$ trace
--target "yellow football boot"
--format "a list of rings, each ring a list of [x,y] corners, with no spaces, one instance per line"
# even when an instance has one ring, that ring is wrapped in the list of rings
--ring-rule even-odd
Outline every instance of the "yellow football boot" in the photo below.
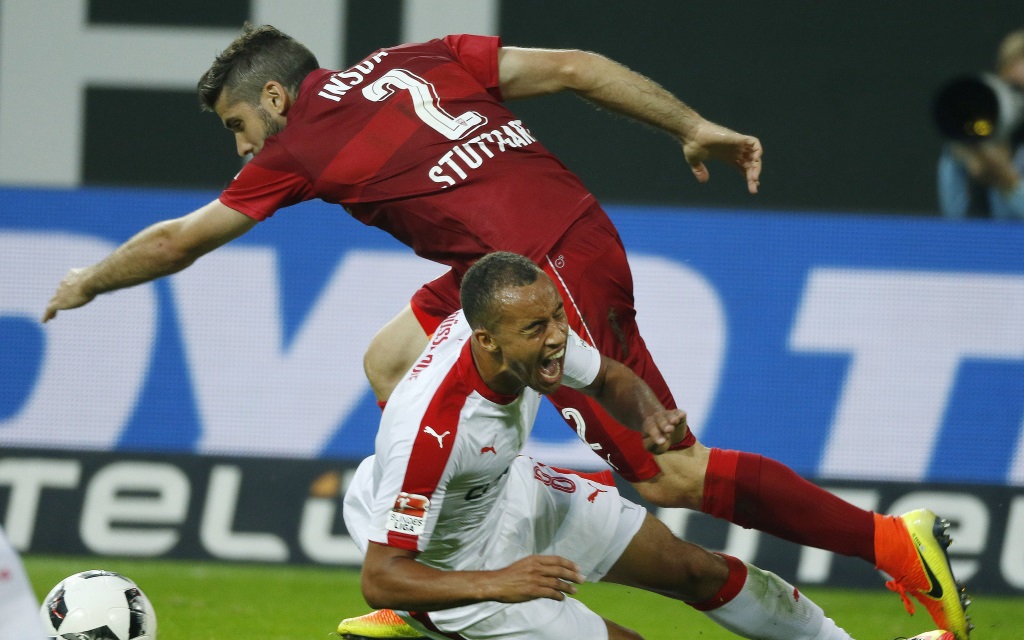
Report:
[[[969,640],[969,634],[973,627],[966,612],[970,600],[954,578],[947,552],[951,539],[947,532],[949,524],[946,520],[938,518],[931,510],[918,509],[896,517],[893,522],[898,528],[905,528],[910,540],[906,543],[908,559],[897,574],[890,572],[894,579],[886,583],[887,587],[900,595],[909,613],[913,614],[914,608],[907,594],[919,601],[927,610],[939,629],[947,630],[953,634],[957,640]]]
[[[405,623],[394,611],[387,609],[372,612],[358,617],[345,619],[339,624],[337,631],[342,638],[349,640],[391,638],[423,638],[421,634]]]

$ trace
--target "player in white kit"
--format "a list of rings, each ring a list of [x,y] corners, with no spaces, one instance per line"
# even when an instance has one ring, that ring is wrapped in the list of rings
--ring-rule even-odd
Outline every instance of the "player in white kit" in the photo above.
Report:
[[[0,640],[14,639],[23,640],[43,640],[47,635],[39,616],[39,605],[23,565],[16,551],[7,538],[2,526],[0,526]]]
[[[661,453],[686,432],[684,412],[665,409],[644,382],[625,366],[599,354],[568,329],[560,296],[550,279],[528,258],[505,252],[486,255],[466,273],[461,290],[463,309],[442,322],[420,359],[390,397],[375,444],[375,455],[362,462],[345,497],[344,516],[349,532],[365,554],[362,576],[363,595],[373,608],[391,608],[417,631],[430,638],[635,639],[641,636],[594,613],[570,596],[584,580],[627,584],[681,599],[733,632],[752,639],[825,640],[850,638],[817,605],[780,578],[732,557],[712,553],[677,538],[647,511],[619,496],[608,473],[603,479],[556,470],[519,455],[534,423],[541,396],[567,384],[593,396],[621,423],[642,433],[648,449]]]

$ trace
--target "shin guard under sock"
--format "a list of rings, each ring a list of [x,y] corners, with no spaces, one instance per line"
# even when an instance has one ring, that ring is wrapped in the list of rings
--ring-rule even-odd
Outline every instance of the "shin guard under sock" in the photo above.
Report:
[[[821,608],[794,587],[776,575],[723,554],[729,566],[729,576],[719,593],[704,602],[690,604],[722,627],[740,636],[768,640],[851,640],[849,635],[824,614]]]
[[[712,448],[705,478],[703,512],[748,528],[753,528],[799,544],[823,549],[844,555],[858,557],[875,564],[874,514],[853,505],[809,482],[781,463],[760,455]]]

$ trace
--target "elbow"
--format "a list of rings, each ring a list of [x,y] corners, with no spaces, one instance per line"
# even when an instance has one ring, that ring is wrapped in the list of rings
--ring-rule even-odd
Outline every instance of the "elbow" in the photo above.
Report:
[[[177,220],[168,220],[155,225],[154,229],[156,236],[153,244],[154,250],[159,256],[160,261],[169,267],[170,272],[177,272],[191,265],[202,253],[198,247],[192,246],[185,241],[184,235],[181,231],[181,223]]]
[[[395,608],[392,603],[387,600],[383,595],[364,588],[363,591],[363,597],[369,607],[374,610],[391,609]]]
[[[400,602],[390,595],[390,590],[380,583],[381,581],[375,579],[364,572],[361,581],[361,591],[364,599],[369,607],[376,610],[385,609],[403,609]]]
[[[602,67],[611,61],[597,53],[579,50],[566,50],[563,54],[558,70],[561,81],[565,86],[576,92],[585,93],[601,85],[608,73],[601,73]]]

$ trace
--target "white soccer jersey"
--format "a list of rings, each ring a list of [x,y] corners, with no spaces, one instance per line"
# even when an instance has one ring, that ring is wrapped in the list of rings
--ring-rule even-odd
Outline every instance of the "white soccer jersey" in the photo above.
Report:
[[[439,569],[452,570],[499,568],[508,565],[503,553],[484,553],[501,512],[494,506],[504,490],[510,465],[521,451],[535,421],[542,394],[528,388],[518,396],[499,395],[485,385],[474,365],[469,344],[471,331],[461,311],[447,318],[438,328],[420,359],[389,399],[376,441],[372,472],[350,487],[345,506],[346,522],[355,538],[420,552],[419,561]],[[578,388],[593,382],[599,370],[601,355],[570,331],[564,362],[563,384]],[[482,556],[495,564],[483,567]]]

